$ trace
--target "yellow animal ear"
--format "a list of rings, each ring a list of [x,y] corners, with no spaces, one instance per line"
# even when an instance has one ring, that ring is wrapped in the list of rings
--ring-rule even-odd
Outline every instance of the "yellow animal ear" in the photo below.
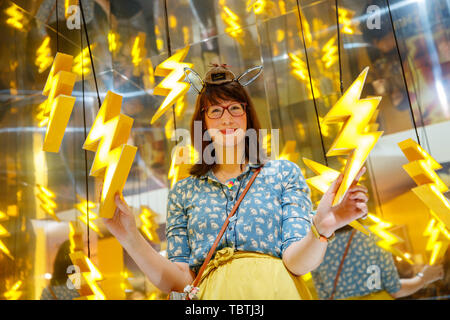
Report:
[[[198,94],[201,91],[205,83],[204,82],[198,73],[192,69],[188,67],[184,67],[183,71],[184,71],[186,78],[188,81],[197,92]],[[186,72],[189,71],[189,73]]]
[[[263,66],[261,65],[259,66],[251,67],[244,72],[235,79],[238,82],[243,86],[246,86],[254,81],[261,73],[263,69]],[[254,72],[252,71],[256,71],[256,74],[254,75],[253,76]]]

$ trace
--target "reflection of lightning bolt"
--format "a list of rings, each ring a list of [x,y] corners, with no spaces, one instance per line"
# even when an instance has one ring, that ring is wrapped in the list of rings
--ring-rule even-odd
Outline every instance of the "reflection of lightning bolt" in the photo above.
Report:
[[[81,296],[75,300],[105,300],[105,296],[102,290],[96,282],[100,281],[104,279],[102,275],[98,269],[91,261],[82,251],[78,251],[69,254],[73,264],[74,265],[80,268],[81,274],[75,274],[69,275],[70,280],[74,283],[76,283],[76,278],[81,276],[79,290],[77,287],[77,290]]]
[[[291,73],[298,79],[308,86],[308,97],[312,99],[312,92],[314,92],[314,97],[320,97],[320,92],[319,88],[318,83],[315,79],[312,79],[310,84],[309,72],[308,72],[306,63],[298,56],[292,53],[288,53],[291,60],[291,66],[292,70]],[[311,82],[313,91],[310,86]]]
[[[450,233],[448,232],[443,224],[434,219],[431,219],[423,234],[425,236],[429,237],[426,247],[426,251],[431,251],[430,256],[429,264],[433,265],[443,257],[449,245],[450,241]]]
[[[90,228],[94,231],[101,237],[103,237],[103,235],[100,231],[98,227],[94,222],[98,217],[91,209],[93,209],[96,207],[95,203],[94,203],[90,201],[88,202],[77,195],[78,198],[80,202],[75,205],[75,208],[79,211],[80,211],[82,215],[78,217],[83,223],[87,225],[88,213],[88,208],[89,210],[89,228]]]
[[[22,282],[23,281],[19,280],[4,293],[4,297],[8,300],[18,300],[22,294],[22,291],[18,291],[22,284]]]
[[[364,99],[360,99],[361,92],[368,72],[368,67],[366,67],[348,89],[325,116],[323,120],[324,124],[344,122],[342,128],[327,154],[329,156],[349,155],[345,171],[343,180],[336,194],[333,205],[340,202],[363,165],[369,153],[376,143],[383,132],[367,132],[367,127],[371,120],[382,97],[373,97]]]
[[[22,31],[25,21],[25,17],[24,15],[19,8],[19,7],[13,4],[8,8],[5,11],[6,15],[7,13],[8,18],[6,21],[6,23],[14,28]]]
[[[385,229],[392,227],[392,224],[388,222],[382,220],[376,216],[372,215],[373,214],[368,214],[368,218],[376,223],[368,228],[376,235],[382,239],[376,243],[380,247],[388,251],[406,261],[413,266],[414,262],[407,257],[399,250],[392,246],[398,243],[404,242],[404,240],[389,232]]]
[[[180,62],[185,58],[189,50],[189,47],[185,47],[184,49],[180,50],[157,66],[155,70],[155,75],[165,77],[154,89],[154,94],[166,96],[166,97],[154,116],[151,121],[152,124],[165,113],[172,104],[188,91],[190,86],[187,82],[180,81],[186,77],[183,70],[185,66],[191,68],[194,64]]]
[[[322,193],[324,193],[328,190],[330,186],[339,176],[340,172],[313,161],[303,157],[304,164],[313,171],[317,176],[310,178],[306,179],[307,184]],[[349,225],[361,232],[369,236],[369,232],[357,221],[352,221]]]
[[[337,47],[335,44],[335,38],[331,38],[324,46],[322,49],[323,54],[322,59],[327,69],[331,67],[337,60],[336,51],[337,53]]]
[[[155,221],[156,216],[157,214],[149,208],[144,206],[141,206],[141,213],[139,217],[142,223],[141,230],[149,240],[155,243],[160,243],[160,240],[156,231],[158,227],[158,225]]]
[[[45,71],[48,67],[52,65],[53,59],[51,55],[51,50],[49,46],[50,38],[48,35],[44,40],[41,45],[37,50],[35,63],[39,68],[38,72],[41,73]]]
[[[435,218],[448,228],[450,228],[450,201],[442,194],[448,190],[448,189],[444,182],[439,178],[435,171],[443,167],[435,160],[419,145],[410,138],[399,143],[398,144],[401,149],[410,163],[404,165],[402,166],[416,183],[419,186],[411,189],[431,211],[434,218]]]
[[[9,250],[4,243],[0,240],[0,251],[1,251],[6,255],[13,260],[15,260],[14,259]],[[5,238],[10,236],[10,234],[0,223],[0,238]],[[4,212],[0,211],[0,221],[5,221],[9,219],[8,214],[7,216]]]
[[[84,73],[84,75],[88,75],[91,71],[90,65],[91,63],[89,52],[89,48],[86,46],[82,51],[82,52],[75,57],[74,60],[73,72],[80,76]],[[93,50],[96,45],[95,43],[94,43],[90,45],[91,51]]]
[[[116,206],[114,200],[114,196],[116,192],[120,193],[123,189],[135,156],[137,148],[126,144],[129,138],[133,122],[133,119],[120,113],[122,101],[122,96],[116,94],[110,91],[108,91],[105,99],[99,111],[92,127],[84,144],[83,148],[87,150],[96,152],[90,173],[91,176],[104,176],[104,182],[102,190],[99,212],[99,216],[109,218],[113,216]]]
[[[139,32],[134,41],[131,53],[132,57],[132,62],[134,66],[133,75],[138,76],[140,75],[140,68],[139,68],[146,54],[145,44],[146,34],[142,32]]]
[[[37,185],[39,192],[37,196],[38,198],[41,202],[40,207],[56,221],[60,221],[60,220],[56,215],[54,211],[54,208],[55,210],[57,206],[56,204],[52,199],[56,197],[54,193],[48,189],[43,186],[39,185]]]
[[[225,29],[225,32],[242,44],[242,38],[243,32],[242,28],[240,24],[239,18],[230,8],[225,5],[222,5],[221,17],[223,21],[227,26]]]

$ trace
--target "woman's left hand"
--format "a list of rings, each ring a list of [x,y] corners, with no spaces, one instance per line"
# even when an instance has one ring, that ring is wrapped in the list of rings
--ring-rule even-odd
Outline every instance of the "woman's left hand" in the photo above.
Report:
[[[358,174],[341,202],[335,206],[331,206],[344,175],[341,174],[338,179],[334,181],[322,198],[317,209],[317,213],[314,217],[314,222],[319,233],[327,237],[331,236],[334,231],[346,225],[355,220],[366,216],[368,212],[367,204],[366,204],[369,198],[367,193],[368,191],[366,187],[361,185],[357,185],[360,178],[366,171],[366,167],[363,167]]]

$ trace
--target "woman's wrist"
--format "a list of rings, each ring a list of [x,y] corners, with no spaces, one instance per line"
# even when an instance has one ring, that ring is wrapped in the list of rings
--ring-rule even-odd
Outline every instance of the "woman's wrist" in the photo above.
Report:
[[[141,236],[139,232],[136,232],[129,235],[123,240],[121,242],[122,245],[125,249],[134,247],[139,243],[140,239]]]
[[[327,227],[323,220],[320,216],[316,214],[312,219],[315,226],[320,235],[321,235],[328,238],[332,236],[335,230],[329,227]]]

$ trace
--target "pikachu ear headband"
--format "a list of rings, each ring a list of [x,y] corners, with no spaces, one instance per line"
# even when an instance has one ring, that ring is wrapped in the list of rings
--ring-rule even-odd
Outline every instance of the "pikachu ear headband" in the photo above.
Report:
[[[225,64],[218,65],[217,64],[210,64],[212,67],[206,74],[204,79],[201,79],[200,75],[195,71],[189,67],[185,67],[184,71],[186,78],[195,90],[200,93],[202,89],[206,86],[211,85],[221,85],[235,81],[242,85],[242,86],[246,86],[254,81],[260,74],[262,72],[263,66],[258,66],[252,67],[248,69],[243,73],[236,78],[235,74],[226,67],[231,67]],[[257,70],[256,74],[248,80],[246,78],[247,74],[248,74],[255,70]],[[190,72],[188,76],[186,70]],[[194,80],[190,78],[193,76]]]

